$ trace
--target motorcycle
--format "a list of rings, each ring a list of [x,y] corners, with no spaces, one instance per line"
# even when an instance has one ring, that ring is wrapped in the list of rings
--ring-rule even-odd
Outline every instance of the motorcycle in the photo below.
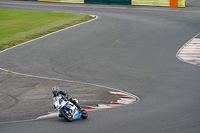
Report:
[[[67,100],[62,98],[62,96],[58,96],[53,98],[54,109],[60,113],[66,121],[71,122],[75,120],[80,118],[85,119],[87,119],[88,115],[87,111],[86,111],[83,109],[82,109],[79,111],[77,107],[71,102]]]

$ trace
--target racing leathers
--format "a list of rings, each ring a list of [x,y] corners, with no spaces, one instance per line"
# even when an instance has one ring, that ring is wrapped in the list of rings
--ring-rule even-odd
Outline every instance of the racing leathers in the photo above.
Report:
[[[80,111],[81,109],[81,108],[76,101],[76,99],[72,98],[69,99],[69,96],[67,92],[63,91],[58,91],[58,95],[61,95],[63,100],[68,100],[74,104]],[[57,97],[57,95],[54,95],[54,97]],[[54,106],[54,108],[55,108],[55,107]]]

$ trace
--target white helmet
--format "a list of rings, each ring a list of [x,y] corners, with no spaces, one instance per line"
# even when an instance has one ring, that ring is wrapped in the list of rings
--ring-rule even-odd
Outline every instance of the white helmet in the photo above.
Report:
[[[52,94],[53,92],[54,96],[58,96],[59,92],[59,87],[58,86],[54,86],[52,89]]]

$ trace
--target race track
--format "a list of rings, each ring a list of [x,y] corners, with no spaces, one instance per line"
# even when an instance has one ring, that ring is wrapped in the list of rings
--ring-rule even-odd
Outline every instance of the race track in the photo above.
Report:
[[[183,62],[176,58],[176,54],[181,47],[189,40],[200,32],[200,12],[197,7],[181,8],[176,9],[160,7],[135,7],[127,6],[119,7],[97,6],[69,4],[24,2],[17,4],[11,3],[5,4],[1,3],[0,8],[32,9],[37,10],[64,11],[77,12],[98,15],[98,19],[89,23],[85,24],[66,30],[6,51],[0,54],[0,68],[6,69],[25,74],[47,77],[71,80],[102,85],[119,89],[129,92],[138,96],[140,100],[138,103],[116,108],[89,112],[89,119],[85,120],[80,120],[68,123],[57,118],[45,119],[32,121],[8,123],[0,124],[0,133],[55,133],[53,132],[82,133],[200,133],[200,81],[200,67]],[[199,0],[193,1],[192,4]]]

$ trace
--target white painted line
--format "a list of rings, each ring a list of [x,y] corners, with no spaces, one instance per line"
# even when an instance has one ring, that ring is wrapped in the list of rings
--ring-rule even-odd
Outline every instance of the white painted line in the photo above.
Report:
[[[52,113],[47,115],[41,116],[35,119],[42,119],[49,118],[58,117],[58,114],[60,113]]]
[[[196,44],[200,43],[200,41],[192,41],[187,44],[193,44],[194,42],[194,44],[198,43]]]
[[[200,62],[199,62],[187,61],[190,63],[196,65],[200,65]]]
[[[187,46],[199,46],[200,44],[200,43],[188,43]]]
[[[184,57],[191,57],[196,58],[194,57],[199,58],[200,56],[200,55],[180,55],[178,56],[183,58]]]
[[[112,108],[112,107],[105,104],[99,104],[97,105],[99,106],[94,108],[101,109]]]
[[[197,62],[199,62],[200,60],[200,58],[185,58],[183,59],[195,61],[194,60]]]
[[[136,100],[134,99],[120,98],[122,99],[116,101],[119,103],[126,104],[130,104]]]
[[[200,47],[192,46],[186,46],[182,49],[184,50],[191,49],[191,50],[200,49]]]
[[[195,44],[200,44],[200,41],[191,41],[193,42],[189,42],[188,44],[192,44],[197,45]]]
[[[200,42],[200,38],[196,38],[196,35],[195,38],[192,40],[199,40]]]
[[[194,39],[189,42],[200,42],[200,40],[198,39]]]
[[[200,58],[198,58],[186,57],[181,59],[188,60],[196,60]]]
[[[200,46],[195,44],[194,45],[190,45],[188,44],[183,47],[191,47],[189,48],[196,47],[200,47]]]
[[[183,49],[179,52],[200,52],[200,49]]]
[[[110,91],[111,94],[125,94],[121,92],[116,92]]]
[[[192,42],[193,43],[200,43],[200,40],[192,40],[190,43]]]
[[[187,44],[187,46],[192,47],[192,46],[196,47],[200,47],[200,43],[194,43],[190,44]]]
[[[199,44],[200,42],[200,41],[192,41],[187,44]]]
[[[195,52],[191,51],[185,52],[183,52],[183,49],[179,54],[179,55],[182,54],[200,54],[200,51],[198,52],[199,51]]]
[[[196,51],[194,50],[199,51],[200,51],[200,47],[185,47],[180,51]]]
[[[194,38],[194,39],[189,42],[200,42],[200,39]]]
[[[195,48],[184,48],[180,51],[200,51],[200,47],[199,49]]]

